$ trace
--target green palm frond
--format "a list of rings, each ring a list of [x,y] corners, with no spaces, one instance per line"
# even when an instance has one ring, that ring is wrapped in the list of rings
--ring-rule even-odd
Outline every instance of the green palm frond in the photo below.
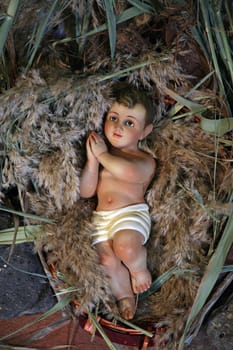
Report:
[[[183,348],[186,336],[192,324],[198,315],[201,309],[206,302],[223,268],[228,252],[233,243],[233,213],[229,218],[221,238],[210,260],[200,285],[186,324],[184,332],[182,336],[178,350],[182,350]]]
[[[5,43],[7,39],[7,37],[12,25],[19,6],[20,1],[18,0],[11,0],[8,6],[7,12],[2,18],[3,22],[0,27],[0,56],[2,55]]]
[[[16,242],[17,244],[31,241],[32,242],[41,235],[42,229],[41,225],[29,225],[25,226],[20,226],[17,231]],[[0,231],[0,243],[1,245],[6,244],[10,244],[14,241],[15,228],[8,228]]]
[[[48,223],[53,223],[53,221],[49,219],[36,215],[28,213],[23,213],[25,212],[15,210],[1,206],[0,207],[0,211],[2,211],[18,215],[19,216],[24,217],[30,219],[36,220]]]
[[[106,16],[107,18],[107,23],[109,38],[110,47],[111,55],[111,59],[113,60],[115,55],[116,39],[117,34],[116,31],[116,17],[114,13],[114,1],[110,0],[104,0]]]
[[[109,32],[110,48],[112,45],[113,52],[114,54],[115,48],[115,43],[116,39],[115,36],[117,33],[117,25],[128,21],[131,20],[139,15],[148,11],[143,8],[138,8],[134,6],[131,7],[125,10],[118,15],[116,17],[113,11],[114,8],[112,7],[108,4],[108,13],[106,9],[106,12],[107,22],[110,22],[110,24],[106,23],[102,24],[95,28],[87,31],[85,32],[83,29],[82,33],[78,32],[78,34],[75,38],[69,37],[56,41],[53,43],[53,47],[54,47],[59,44],[63,43],[67,43],[75,40],[79,42],[86,38],[90,36],[93,36],[106,30],[110,29],[112,33]],[[113,25],[111,25],[111,21],[112,20],[114,21]],[[114,33],[115,31],[115,24],[116,26],[116,33]],[[106,0],[107,4],[109,2]]]
[[[233,65],[232,50],[230,40],[230,33],[232,33],[232,13],[230,9],[231,4],[227,1],[219,1],[219,0],[208,2],[208,7],[205,0],[199,0],[199,5],[198,7],[199,11],[196,25],[192,29],[193,37],[196,39],[206,56],[215,71],[217,88],[216,86],[216,93],[218,90],[221,97],[222,97],[228,109],[229,116],[232,114],[231,105],[232,102],[230,100],[233,94]],[[227,22],[231,24],[229,28],[225,26]],[[223,16],[227,17],[223,22]]]
[[[25,73],[30,69],[33,63],[33,61],[42,41],[46,32],[50,19],[54,11],[55,11],[59,1],[55,0],[52,4],[50,9],[47,14],[47,15],[43,21],[36,27],[34,29],[33,35],[31,39],[32,43],[30,47],[28,55],[29,57],[27,65],[25,69]]]

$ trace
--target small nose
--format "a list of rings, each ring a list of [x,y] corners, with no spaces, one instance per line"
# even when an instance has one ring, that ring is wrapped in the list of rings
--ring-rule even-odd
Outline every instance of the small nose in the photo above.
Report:
[[[118,121],[117,125],[116,126],[117,129],[122,130],[123,130],[124,125],[123,122]]]

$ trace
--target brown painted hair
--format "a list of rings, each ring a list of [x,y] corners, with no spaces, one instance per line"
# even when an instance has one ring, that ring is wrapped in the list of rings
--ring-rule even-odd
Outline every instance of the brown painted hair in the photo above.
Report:
[[[124,105],[129,108],[133,108],[136,104],[140,104],[143,105],[146,111],[146,115],[145,126],[150,125],[148,124],[153,124],[154,118],[155,118],[156,110],[152,100],[149,96],[147,92],[145,90],[139,89],[127,83],[123,82],[121,83],[117,83],[113,86],[112,91],[112,96],[115,101],[119,103]]]

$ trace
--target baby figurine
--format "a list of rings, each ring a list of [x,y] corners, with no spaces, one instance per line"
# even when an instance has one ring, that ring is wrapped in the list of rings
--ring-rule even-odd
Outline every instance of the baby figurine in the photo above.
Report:
[[[151,221],[148,206],[145,202],[144,195],[154,175],[156,166],[155,161],[152,156],[139,148],[139,142],[148,136],[153,128],[154,110],[152,101],[145,92],[127,84],[123,84],[115,93],[115,100],[107,114],[104,124],[104,134],[107,141],[96,132],[91,132],[86,141],[87,160],[80,178],[80,197],[87,198],[97,195],[98,203],[93,215],[94,230],[92,236],[92,241],[97,250],[104,269],[109,278],[112,291],[118,303],[119,311],[122,317],[128,320],[133,318],[135,313],[135,294],[146,291],[151,286],[151,275],[147,266],[147,252],[144,246],[150,234]]]

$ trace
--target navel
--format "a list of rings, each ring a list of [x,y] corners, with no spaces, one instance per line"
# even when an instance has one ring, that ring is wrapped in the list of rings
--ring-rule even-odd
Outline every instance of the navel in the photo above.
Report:
[[[112,197],[108,197],[107,199],[107,203],[110,204],[114,201],[113,200]]]

